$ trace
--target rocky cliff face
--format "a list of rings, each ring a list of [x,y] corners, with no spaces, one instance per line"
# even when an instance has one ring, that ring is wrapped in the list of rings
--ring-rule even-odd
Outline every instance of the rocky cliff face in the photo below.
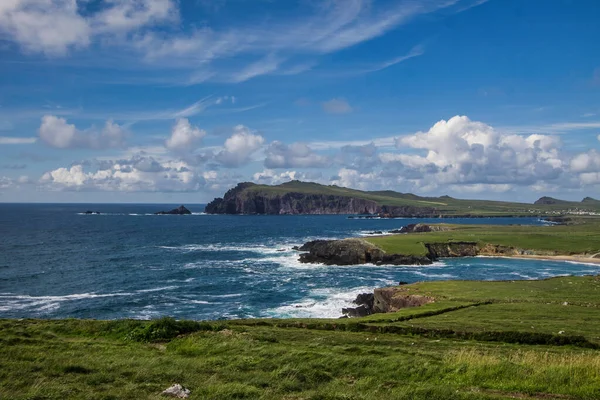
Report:
[[[436,210],[430,207],[394,206],[381,206],[370,200],[353,197],[289,191],[267,192],[251,189],[255,185],[251,183],[240,183],[234,188],[225,193],[224,198],[216,198],[206,206],[205,212],[213,214],[352,214],[378,214],[389,217],[398,216],[432,216],[437,214]]]
[[[415,307],[434,302],[434,298],[426,296],[411,294],[395,287],[391,287],[387,288],[383,288],[375,289],[374,296],[373,313],[380,313],[395,312],[402,308]]]

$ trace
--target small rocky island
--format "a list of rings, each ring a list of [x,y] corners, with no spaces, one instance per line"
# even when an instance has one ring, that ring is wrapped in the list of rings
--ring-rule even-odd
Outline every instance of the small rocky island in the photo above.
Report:
[[[181,205],[180,207],[173,209],[169,211],[162,211],[156,212],[153,214],[158,215],[191,215],[192,213],[185,206]]]

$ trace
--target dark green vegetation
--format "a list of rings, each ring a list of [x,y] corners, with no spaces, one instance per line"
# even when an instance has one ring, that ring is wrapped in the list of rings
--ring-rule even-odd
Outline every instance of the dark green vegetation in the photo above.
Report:
[[[485,255],[486,245],[504,246],[510,248],[528,250],[530,254],[551,255],[571,255],[575,254],[592,256],[600,252],[600,223],[593,218],[584,223],[556,226],[538,226],[458,225],[440,225],[448,230],[442,231],[394,235],[368,238],[367,241],[380,247],[387,253],[392,254],[415,255],[426,255],[428,252],[425,243],[434,243],[475,242]]]
[[[600,279],[596,277],[564,277],[540,281],[491,282],[426,282],[398,287],[399,294],[434,295],[436,302],[419,307],[360,319],[306,320],[251,320],[200,322],[165,319],[154,321],[0,320],[0,399],[158,399],[160,392],[177,381],[192,390],[191,399],[507,399],[600,399],[600,309]]]
[[[534,204],[479,200],[460,200],[448,196],[434,197],[423,197],[408,193],[400,193],[392,191],[363,191],[335,186],[328,186],[308,182],[292,181],[277,186],[259,185],[247,182],[240,184],[226,193],[223,198],[217,198],[206,207],[208,213],[246,214],[378,214],[388,216],[510,216],[555,215],[577,212],[590,213],[600,212],[600,201],[587,197],[581,202],[563,201],[544,197]]]

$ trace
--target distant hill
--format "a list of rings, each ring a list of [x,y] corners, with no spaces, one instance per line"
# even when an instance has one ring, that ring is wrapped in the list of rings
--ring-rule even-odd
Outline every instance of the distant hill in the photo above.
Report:
[[[584,204],[596,205],[600,205],[600,200],[595,199],[591,197],[586,197],[580,202]]]
[[[534,202],[533,204],[538,205],[547,205],[560,204],[564,204],[571,203],[571,202],[558,199],[551,197],[544,196]]]
[[[273,186],[243,182],[226,192],[223,198],[217,198],[207,205],[206,212],[216,214],[373,214],[385,217],[419,217],[464,216],[480,217],[485,216],[520,216],[543,215],[547,213],[560,213],[561,209],[572,208],[574,204],[596,210],[600,209],[600,202],[587,197],[582,203],[570,202],[544,196],[533,204],[483,200],[466,200],[456,199],[449,196],[433,197],[424,197],[409,193],[403,193],[392,191],[363,191],[331,185],[323,185],[311,182],[291,181]]]

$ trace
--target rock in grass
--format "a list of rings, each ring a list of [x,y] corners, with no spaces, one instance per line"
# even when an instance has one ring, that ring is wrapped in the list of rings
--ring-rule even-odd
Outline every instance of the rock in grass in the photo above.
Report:
[[[175,384],[165,390],[161,393],[162,395],[177,398],[188,398],[190,394],[191,393],[189,389],[184,388],[181,384]]]

